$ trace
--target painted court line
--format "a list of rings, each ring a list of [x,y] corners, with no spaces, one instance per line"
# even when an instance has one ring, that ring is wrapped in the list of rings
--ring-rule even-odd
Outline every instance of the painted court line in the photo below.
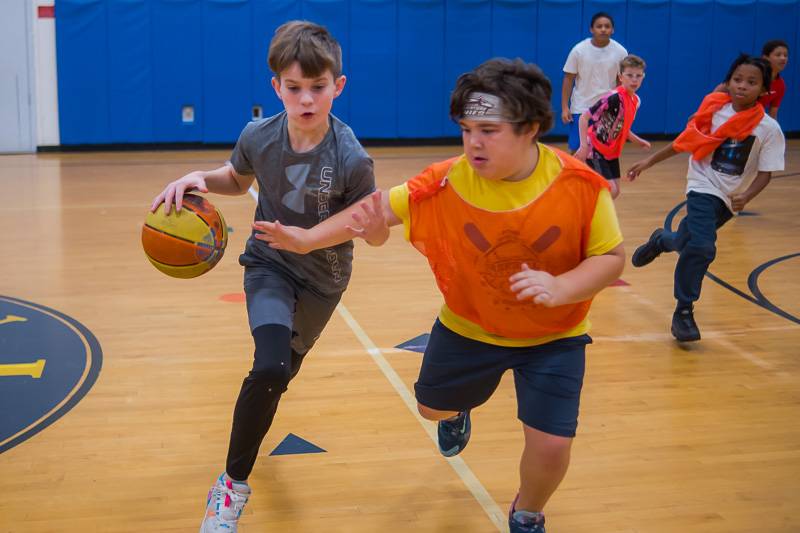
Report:
[[[593,341],[601,343],[609,342],[628,343],[655,342],[670,342],[674,340],[671,334],[663,332],[646,332],[637,334],[621,335],[592,335]],[[726,342],[732,342],[736,339],[749,336],[754,333],[775,332],[782,332],[794,330],[797,326],[767,326],[751,328],[736,332],[715,331],[703,329],[703,340],[717,340],[721,339]],[[317,357],[347,357],[361,354],[361,349],[342,348],[337,350],[329,349],[317,355]],[[422,353],[411,351],[405,348],[397,348],[392,346],[378,347],[383,355],[400,355],[422,357]],[[757,367],[761,365],[756,363]]]
[[[600,335],[591,337],[598,342],[660,342],[673,341],[672,335],[668,333],[651,333],[646,333],[604,336]],[[757,332],[765,332],[788,331],[796,329],[796,326],[774,326],[770,327],[763,327],[751,328],[738,332],[711,331],[703,330],[702,335],[704,340],[709,339],[722,340],[727,343],[733,338],[744,337]]]
[[[410,412],[414,415],[433,442],[438,443],[435,427],[433,423],[422,418],[417,409],[415,398],[407,388],[399,376],[383,355],[381,351],[368,336],[343,304],[337,305],[337,311],[341,315],[406,405]],[[446,460],[455,471],[495,525],[499,531],[507,531],[507,518],[503,512],[461,457],[456,456]]]
[[[417,409],[415,398],[407,388],[399,376],[383,355],[381,351],[369,337],[343,304],[337,304],[337,310],[359,340],[365,349],[401,398],[406,406],[418,421],[433,442],[439,444],[433,423],[422,418]],[[461,457],[456,456],[447,460],[450,465],[487,514],[489,518],[499,531],[507,531],[507,519],[505,515]],[[248,192],[258,202],[258,192],[251,186]]]
[[[740,357],[765,370],[775,370],[773,364],[759,357],[744,350],[729,340],[729,335],[719,334],[719,336],[714,336],[713,341],[723,346]],[[639,294],[632,290],[628,290],[627,293],[641,304],[648,307],[653,310],[663,311],[649,299]]]

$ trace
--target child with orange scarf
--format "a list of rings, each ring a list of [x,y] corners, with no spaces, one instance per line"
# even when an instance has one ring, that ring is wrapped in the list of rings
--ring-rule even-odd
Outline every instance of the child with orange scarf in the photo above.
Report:
[[[464,155],[434,164],[407,182],[392,188],[388,195],[374,193],[372,200],[337,214],[311,229],[256,222],[259,238],[277,248],[300,253],[359,236],[376,245],[388,239],[389,226],[403,224],[405,237],[426,257],[445,301],[429,337],[415,391],[420,415],[438,422],[439,452],[452,457],[464,449],[471,435],[471,411],[490,399],[505,372],[513,371],[524,441],[518,494],[511,503],[508,522],[510,533],[545,533],[543,509],[566,473],[578,420],[579,403],[585,368],[585,346],[590,343],[588,313],[593,296],[620,276],[624,263],[622,237],[606,181],[575,158],[537,141],[553,124],[550,83],[538,67],[516,60],[494,59],[459,77],[451,97],[450,116],[461,127]]]
[[[700,332],[693,315],[694,302],[699,299],[703,278],[716,254],[717,230],[761,192],[770,181],[772,172],[784,169],[785,140],[778,123],[766,113],[758,100],[769,91],[771,78],[770,65],[762,59],[742,54],[732,64],[725,79],[727,93],[716,92],[707,95],[685,129],[675,141],[646,159],[634,164],[627,173],[628,179],[633,180],[644,170],[680,152],[691,152],[687,177],[687,214],[675,232],[660,228],[654,231],[647,242],[637,248],[632,257],[634,267],[646,266],[663,252],[679,252],[680,256],[675,269],[674,293],[677,303],[670,331],[679,342],[700,341]]]
[[[619,158],[625,143],[629,138],[647,150],[651,147],[649,142],[641,138],[630,130],[641,102],[636,92],[641,86],[644,79],[645,62],[638,56],[628,55],[619,63],[619,72],[617,76],[619,84],[615,89],[602,97],[579,117],[579,128],[581,145],[574,157],[586,162],[592,168],[607,179],[611,187],[612,198],[616,198],[619,194],[620,165]]]

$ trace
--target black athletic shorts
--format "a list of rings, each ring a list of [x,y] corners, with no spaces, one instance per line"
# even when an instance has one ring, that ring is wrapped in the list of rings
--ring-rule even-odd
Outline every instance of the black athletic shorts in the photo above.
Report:
[[[620,168],[619,159],[617,158],[609,160],[597,151],[593,149],[591,155],[591,157],[586,160],[587,165],[608,180],[619,179],[620,177]]]

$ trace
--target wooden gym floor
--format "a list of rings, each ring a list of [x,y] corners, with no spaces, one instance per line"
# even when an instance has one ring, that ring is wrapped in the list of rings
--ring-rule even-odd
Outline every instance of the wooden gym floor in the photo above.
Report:
[[[93,332],[102,348],[103,366],[95,385],[72,410],[39,433],[0,454],[0,532],[196,532],[203,512],[206,491],[224,466],[233,403],[252,354],[237,258],[247,238],[255,204],[251,196],[210,196],[233,229],[225,258],[213,271],[195,280],[170,279],[146,262],[139,243],[141,223],[153,196],[168,182],[193,169],[212,169],[229,157],[227,151],[12,155],[0,157],[0,295],[42,305],[74,318]],[[547,508],[548,530],[556,533],[795,532],[800,530],[800,229],[798,210],[800,144],[794,140],[787,145],[787,167],[747,209],[720,231],[718,252],[696,313],[704,340],[687,347],[678,346],[669,335],[675,255],[666,255],[644,269],[625,268],[623,285],[610,287],[596,298],[592,311],[593,328],[579,429],[569,473]],[[397,228],[383,249],[358,243],[353,280],[341,306],[285,396],[251,479],[254,493],[241,521],[242,532],[488,532],[505,530],[505,512],[518,487],[517,470],[523,440],[511,380],[506,378],[492,399],[474,413],[472,442],[454,461],[441,458],[431,437],[434,426],[414,414],[412,393],[421,355],[394,347],[429,331],[441,301],[424,259],[407,244]],[[686,156],[679,156],[648,171],[634,184],[625,183],[617,205],[629,256],[684,198]],[[457,147],[370,149],[383,189],[409,178],[430,162],[456,154]],[[325,453],[269,456],[290,433],[324,449]],[[0,366],[13,360],[1,340],[11,326],[0,317]],[[644,154],[629,146],[623,159],[623,169]],[[0,375],[0,388],[8,381],[34,378]],[[8,413],[23,407],[12,402],[0,408]]]

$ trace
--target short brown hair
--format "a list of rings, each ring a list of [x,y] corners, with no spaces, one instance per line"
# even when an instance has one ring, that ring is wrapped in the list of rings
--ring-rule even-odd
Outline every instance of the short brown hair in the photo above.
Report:
[[[495,95],[502,101],[505,112],[514,126],[515,133],[519,134],[534,123],[539,123],[539,131],[537,137],[547,132],[553,125],[553,113],[551,105],[552,88],[549,80],[538,66],[519,59],[494,58],[483,63],[473,70],[461,75],[458,79],[451,97],[450,114],[451,119],[457,122],[461,119],[469,95],[474,92],[481,92]]]
[[[619,64],[619,72],[622,73],[625,68],[636,68],[644,70],[646,67],[646,63],[641,57],[631,54],[621,60]]]
[[[298,20],[285,23],[277,28],[270,44],[268,55],[268,65],[278,79],[281,73],[295,62],[298,63],[305,77],[314,78],[321,76],[327,69],[332,73],[334,80],[341,76],[342,70],[342,54],[340,45],[325,27],[311,22]]]

